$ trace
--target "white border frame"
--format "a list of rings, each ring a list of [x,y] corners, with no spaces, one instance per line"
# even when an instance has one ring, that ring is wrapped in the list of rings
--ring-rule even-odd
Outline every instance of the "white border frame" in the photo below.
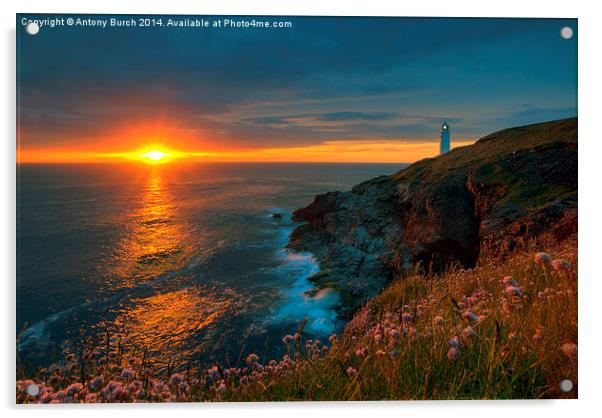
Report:
[[[190,415],[209,414],[244,415],[249,417],[286,414],[290,418],[312,415],[337,415],[343,413],[352,418],[374,413],[386,416],[413,413],[422,417],[467,414],[486,414],[490,417],[506,417],[517,413],[544,414],[548,417],[586,415],[596,409],[601,377],[599,350],[602,342],[599,332],[600,305],[596,298],[602,294],[602,270],[597,245],[602,235],[600,211],[599,159],[602,154],[602,139],[597,137],[599,120],[596,116],[601,108],[598,102],[602,96],[600,78],[602,73],[600,53],[601,16],[595,2],[506,0],[501,3],[471,0],[402,2],[375,0],[363,2],[311,0],[294,1],[282,0],[163,0],[120,1],[106,0],[88,0],[77,2],[66,0],[34,0],[8,1],[0,2],[2,26],[2,91],[6,93],[2,103],[2,126],[6,128],[0,156],[2,187],[0,256],[3,273],[1,277],[3,288],[1,349],[2,373],[0,380],[0,395],[7,415],[57,417],[85,416],[105,418],[107,414],[125,416],[135,412],[142,412],[151,418],[170,413]],[[579,346],[580,365],[579,376],[579,400],[557,401],[464,401],[285,403],[132,405],[32,407],[14,405],[15,357],[15,68],[15,17],[16,13],[88,13],[266,15],[397,16],[531,17],[562,17],[579,18],[579,188],[581,192],[579,210],[580,225],[579,236],[580,251]]]

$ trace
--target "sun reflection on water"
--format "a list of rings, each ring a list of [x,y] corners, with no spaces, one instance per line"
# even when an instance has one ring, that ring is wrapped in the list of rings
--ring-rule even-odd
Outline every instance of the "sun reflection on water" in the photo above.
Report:
[[[110,288],[132,287],[172,270],[182,267],[191,250],[187,237],[188,233],[185,227],[178,221],[179,217],[172,196],[162,178],[160,170],[152,170],[143,186],[139,202],[126,216],[125,227],[122,238],[117,246],[113,260],[107,265]]]
[[[169,189],[170,183],[166,178],[166,173],[158,168],[152,168],[142,183],[134,181],[129,191],[130,209],[118,219],[123,228],[121,238],[113,250],[107,263],[103,267],[109,299],[117,295],[119,302],[111,311],[113,319],[96,324],[94,328],[102,332],[106,330],[125,344],[158,353],[174,350],[181,352],[186,348],[202,349],[198,344],[189,344],[192,339],[197,341],[208,332],[210,327],[226,313],[235,314],[239,311],[236,300],[240,298],[232,291],[227,289],[218,290],[195,284],[194,272],[189,267],[194,264],[193,258],[196,239],[192,236],[193,230],[182,212],[182,205]]]
[[[132,345],[138,348],[145,348],[152,352],[164,353],[170,350],[176,350],[181,354],[185,353],[191,346],[198,350],[203,348],[200,343],[195,346],[190,344],[191,339],[198,340],[203,333],[209,332],[208,328],[216,323],[225,315],[238,312],[239,308],[236,295],[233,291],[228,291],[219,293],[204,287],[194,286],[188,288],[157,295],[146,298],[135,299],[131,301],[132,306],[124,306],[114,323],[115,328],[125,344]]]

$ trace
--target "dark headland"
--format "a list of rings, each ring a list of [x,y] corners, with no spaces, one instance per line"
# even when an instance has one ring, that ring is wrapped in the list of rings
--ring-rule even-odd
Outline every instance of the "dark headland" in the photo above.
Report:
[[[355,186],[351,191],[319,194],[311,204],[294,212],[293,219],[303,223],[294,230],[288,246],[294,249],[313,252],[321,263],[321,272],[311,278],[318,287],[333,287],[343,295],[339,313],[346,318],[358,307],[385,288],[390,281],[416,269],[437,273],[454,264],[467,268],[474,267],[484,255],[505,256],[542,240],[559,242],[575,234],[577,229],[577,117],[502,130],[479,139],[475,144],[455,149],[443,156],[421,160],[391,175],[378,177]]]

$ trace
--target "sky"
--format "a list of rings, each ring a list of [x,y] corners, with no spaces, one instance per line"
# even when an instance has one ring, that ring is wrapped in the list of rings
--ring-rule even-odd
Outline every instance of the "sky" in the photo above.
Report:
[[[577,115],[577,21],[573,19],[492,19],[272,17],[259,20],[292,22],[291,28],[92,27],[70,26],[43,27],[35,37],[24,33],[22,19],[43,19],[48,15],[17,15],[17,48],[18,162],[91,162],[114,161],[154,148],[186,158],[205,161],[409,162],[437,154],[440,125],[445,121],[451,125],[452,147],[466,145],[495,130]],[[564,26],[572,27],[576,35],[567,41],[559,33]],[[177,20],[193,16],[154,16],[165,23],[168,18]],[[208,22],[225,18],[217,16],[204,16]],[[97,19],[126,16],[81,16]],[[49,15],[60,18],[74,15]]]

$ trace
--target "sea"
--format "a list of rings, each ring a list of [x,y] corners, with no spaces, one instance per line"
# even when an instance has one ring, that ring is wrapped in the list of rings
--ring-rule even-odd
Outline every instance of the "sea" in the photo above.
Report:
[[[296,332],[302,324],[306,338],[326,339],[345,325],[335,315],[339,297],[333,290],[314,291],[308,277],[320,271],[314,255],[286,249],[291,231],[299,224],[291,220],[292,211],[310,204],[318,193],[348,189],[360,182],[399,170],[403,164],[306,164],[210,163],[149,165],[129,163],[125,164],[20,164],[17,169],[17,353],[21,361],[33,367],[44,366],[60,359],[64,349],[74,350],[107,339],[133,352],[147,351],[149,356],[211,363],[232,364],[243,355],[254,352],[265,358],[280,356],[285,348],[281,337]]]

